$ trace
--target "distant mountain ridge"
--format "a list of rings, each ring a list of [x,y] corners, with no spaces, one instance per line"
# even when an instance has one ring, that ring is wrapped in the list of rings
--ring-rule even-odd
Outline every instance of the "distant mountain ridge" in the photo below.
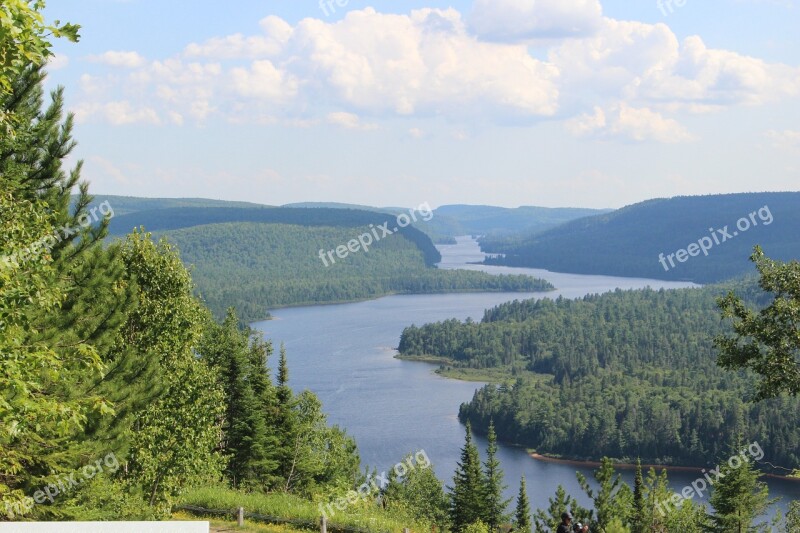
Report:
[[[690,281],[708,283],[730,279],[753,271],[749,258],[755,245],[760,244],[769,256],[781,260],[800,259],[800,192],[777,192],[675,197],[667,199],[655,199],[631,205],[610,213],[575,220],[536,235],[481,239],[483,252],[506,255],[485,260],[487,264],[539,268],[561,272]]]
[[[418,220],[413,225],[427,234],[437,243],[454,243],[454,237],[464,235],[505,235],[523,232],[531,233],[544,231],[575,219],[610,212],[610,209],[554,208],[527,206],[509,208],[481,205],[454,204],[441,206],[433,211],[434,216],[428,221]],[[107,201],[113,206],[116,216],[174,208],[278,208],[274,206],[255,203],[189,198],[142,198],[106,195],[96,195],[94,204],[98,204]],[[395,214],[407,212],[409,208],[392,206],[378,207],[337,202],[299,202],[279,206],[290,209],[331,209],[365,211]]]

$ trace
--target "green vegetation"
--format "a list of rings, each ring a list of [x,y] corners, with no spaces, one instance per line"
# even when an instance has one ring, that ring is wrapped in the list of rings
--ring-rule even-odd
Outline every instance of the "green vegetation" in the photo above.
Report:
[[[336,521],[372,531],[431,530],[490,533],[506,525],[507,518],[493,419],[501,430],[522,438],[555,437],[541,446],[565,446],[558,413],[569,413],[571,426],[589,433],[569,435],[581,451],[591,444],[625,456],[632,442],[655,458],[706,457],[735,430],[745,434],[756,429],[774,461],[797,464],[797,402],[778,395],[756,406],[743,405],[737,396],[752,376],[721,374],[709,360],[710,335],[723,330],[708,316],[714,290],[625,292],[573,301],[514,302],[489,311],[481,324],[451,322],[406,331],[405,350],[436,354],[472,368],[504,367],[519,377],[513,385],[486,388],[460,413],[467,421],[465,444],[449,495],[429,467],[393,474],[375,495],[361,497],[358,491],[375,477],[362,472],[356,443],[340,428],[329,426],[318,397],[308,390],[296,395],[289,386],[289,356],[281,346],[277,377],[267,369],[273,346],[240,325],[239,315],[231,308],[219,324],[194,293],[194,281],[171,244],[138,230],[111,244],[106,239],[110,220],[87,224],[92,197],[80,179],[81,164],[67,172],[62,166],[72,149],[72,116],[63,114],[63,92],[57,89],[45,109],[40,64],[49,52],[45,31],[76,38],[76,26],[43,26],[39,13],[44,3],[9,1],[1,7],[0,110],[9,135],[0,136],[0,352],[0,496],[5,520],[153,520],[169,518],[176,503],[212,508],[246,507],[250,512],[316,521],[325,502],[347,495]],[[664,473],[638,473],[633,491],[620,480],[608,458],[603,458],[592,488],[582,476],[578,478],[594,509],[583,509],[559,486],[549,508],[532,515],[537,531],[551,531],[566,508],[598,533],[627,532],[634,526],[653,531],[752,531],[769,498],[752,464],[727,468],[711,496],[712,513],[688,500],[666,514],[655,511],[670,497]],[[722,342],[733,365],[765,360],[782,363],[753,366],[768,385],[785,369],[785,340],[797,335],[794,271],[757,255],[763,288],[777,293],[759,322],[741,306],[766,304],[751,284],[737,287],[745,300],[731,296],[721,303],[741,338]],[[295,235],[285,246],[294,248],[307,227],[324,228],[337,238],[372,221],[366,214],[318,212],[306,218],[288,209],[180,208],[174,221],[161,210],[142,212],[161,229],[237,231],[236,224],[283,225],[264,242],[279,250],[277,236]],[[418,275],[436,257],[429,239],[414,229],[386,242],[387,258],[412,257]],[[489,428],[487,458],[483,466],[472,439],[470,418]],[[515,519],[518,530],[531,527],[523,479]],[[222,261],[215,238],[193,251],[189,238],[186,252]],[[750,339],[764,341],[764,353],[745,344],[743,361],[734,349]],[[785,531],[797,531],[799,508],[792,504]],[[461,278],[423,279],[423,283],[461,283]],[[525,379],[532,372],[552,374],[550,381]],[[498,283],[544,283],[509,278]],[[701,371],[699,376],[680,369],[683,364]]]
[[[535,449],[541,453],[596,460],[605,455],[629,463],[639,457],[654,464],[694,465],[712,462],[736,434],[761,443],[773,464],[796,468],[800,461],[795,443],[799,441],[800,401],[783,397],[756,404],[746,402],[752,381],[751,374],[727,372],[717,366],[713,339],[727,330],[716,309],[716,297],[729,287],[710,287],[701,289],[620,291],[573,300],[559,298],[510,302],[486,311],[482,322],[449,320],[439,323],[407,328],[402,334],[399,348],[402,355],[423,354],[449,358],[450,376],[463,369],[469,372],[505,372],[505,379],[477,391],[472,401],[461,406],[460,418],[484,432],[493,418],[500,439]],[[768,301],[752,280],[733,287],[753,306],[764,306]]]
[[[191,207],[200,208],[209,207],[248,208],[269,207],[262,205],[248,202],[230,201],[196,198],[146,198],[110,195],[95,195],[92,202],[93,206],[107,202],[113,206],[115,216],[127,215],[138,212],[165,209]]]
[[[800,263],[795,260],[785,265],[766,257],[759,246],[750,259],[755,263],[760,274],[759,285],[762,290],[774,296],[774,300],[758,312],[748,308],[745,301],[732,292],[718,302],[724,317],[734,319],[733,328],[735,335],[717,337],[716,344],[720,351],[719,363],[723,368],[750,369],[761,378],[756,391],[759,399],[778,397],[784,392],[797,396],[800,392],[800,338],[797,331],[798,318],[800,314]]]
[[[507,254],[503,257],[487,259],[487,264],[541,268],[553,271],[586,274],[598,274],[671,280],[689,280],[701,283],[713,283],[727,280],[752,272],[752,265],[745,260],[758,242],[773,259],[787,261],[800,256],[800,234],[796,231],[800,224],[800,192],[754,193],[656,199],[632,205],[611,213],[579,219],[540,234],[480,239],[483,252]],[[674,268],[665,260],[668,270],[659,262],[659,254],[673,254],[706,237],[711,246],[706,257],[701,251],[691,250],[700,254],[683,262],[673,259]],[[743,232],[735,226],[743,216],[750,228]],[[713,228],[719,244],[715,243],[709,228]],[[723,236],[718,230],[727,230],[730,238]]]
[[[105,242],[109,219],[94,226],[88,223],[91,200],[86,183],[79,183],[81,163],[69,172],[62,165],[75,144],[71,138],[72,116],[62,114],[63,91],[54,91],[51,105],[43,109],[42,71],[31,67],[12,80],[13,93],[1,100],[6,113],[15,116],[16,135],[0,137],[0,220],[6,236],[0,245],[0,352],[4,361],[0,382],[0,499],[6,519],[157,519],[167,517],[180,494],[193,487],[222,483],[241,489],[282,492],[306,498],[325,493],[342,493],[362,478],[356,444],[340,429],[328,426],[319,401],[310,391],[295,396],[288,386],[288,365],[283,351],[279,378],[274,384],[265,365],[273,347],[238,327],[239,319],[232,310],[224,323],[215,325],[206,307],[193,295],[194,282],[173,248],[166,242],[155,243],[147,233],[136,232],[112,244]],[[40,497],[47,486],[60,489],[56,499]],[[72,477],[80,480],[76,487],[63,480]],[[80,194],[69,196],[77,185]]]
[[[231,306],[236,307],[243,320],[252,321],[266,317],[266,309],[283,306],[353,301],[394,294],[482,291],[544,291],[554,288],[548,282],[525,276],[492,276],[481,272],[438,270],[427,265],[425,256],[416,243],[402,234],[391,235],[381,240],[367,252],[353,253],[326,266],[319,257],[319,251],[332,249],[370,231],[370,227],[336,227],[254,223],[250,222],[208,225],[166,232],[165,236],[179,247],[183,261],[192,267],[198,290],[218,319]]]
[[[434,216],[428,221],[420,220],[413,225],[428,234],[436,244],[455,244],[455,237],[466,235],[497,235],[521,232],[540,232],[576,219],[604,213],[611,210],[575,208],[551,208],[528,206],[513,208],[477,205],[443,205],[433,211]],[[360,205],[328,202],[306,202],[290,204],[283,207],[330,208],[367,210],[398,214],[408,210],[395,207],[378,208]]]
[[[319,502],[285,493],[246,493],[221,486],[208,486],[187,491],[180,499],[180,503],[210,509],[236,509],[243,506],[247,512],[270,516],[317,522],[320,518]],[[330,521],[341,526],[364,528],[370,531],[386,531],[399,532],[405,527],[414,528],[417,532],[424,529],[411,518],[397,510],[386,510],[373,503],[358,502],[337,513]]]

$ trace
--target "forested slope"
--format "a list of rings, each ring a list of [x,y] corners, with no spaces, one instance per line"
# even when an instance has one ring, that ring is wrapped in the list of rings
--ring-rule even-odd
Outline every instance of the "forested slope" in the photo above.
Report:
[[[176,244],[185,263],[193,266],[193,276],[200,292],[216,315],[222,315],[228,306],[235,306],[243,318],[250,320],[265,318],[268,307],[349,301],[376,297],[394,293],[427,293],[469,291],[537,291],[553,289],[548,282],[525,276],[492,276],[481,272],[439,270],[428,266],[425,255],[416,242],[409,239],[405,233],[393,234],[379,241],[366,252],[350,253],[344,260],[334,256],[337,263],[325,265],[319,256],[319,250],[331,250],[369,231],[369,227],[337,227],[255,223],[250,222],[206,225],[161,233],[171,242]]]
[[[760,441],[771,463],[793,468],[800,464],[800,401],[777,399],[755,404],[745,402],[752,379],[718,368],[712,339],[726,328],[715,305],[715,298],[725,292],[719,285],[701,289],[620,291],[573,300],[530,300],[505,304],[487,311],[481,323],[452,321],[407,328],[402,335],[399,352],[406,355],[430,355],[451,358],[453,366],[475,368],[504,368],[509,379],[503,386],[489,385],[476,392],[472,401],[461,406],[460,417],[485,430],[492,417],[501,438],[547,453],[575,458],[598,459],[603,456],[678,465],[699,465],[715,459],[739,431],[747,442]],[[758,304],[757,287],[751,281],[736,287],[752,304]]]
[[[481,239],[483,252],[507,254],[500,258],[487,259],[487,263],[548,269],[554,271],[587,274],[599,274],[672,280],[689,280],[701,283],[724,281],[754,271],[747,259],[755,244],[760,244],[768,255],[780,261],[800,257],[800,192],[754,193],[656,199],[632,205],[611,213],[576,220],[537,235]],[[677,255],[670,260],[667,256],[686,249],[693,243],[698,247],[702,238],[709,255],[698,249],[688,249],[693,256],[684,255],[682,263]],[[660,262],[660,254],[665,254],[664,262]]]

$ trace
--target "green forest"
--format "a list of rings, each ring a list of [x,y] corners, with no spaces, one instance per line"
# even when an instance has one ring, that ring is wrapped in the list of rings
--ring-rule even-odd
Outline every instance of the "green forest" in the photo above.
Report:
[[[712,286],[700,289],[620,291],[573,300],[564,298],[515,301],[487,310],[480,322],[453,320],[404,329],[399,346],[400,354],[444,357],[451,361],[444,368],[463,369],[503,369],[506,377],[501,385],[491,384],[477,391],[472,401],[461,406],[460,418],[484,432],[493,418],[500,438],[550,455],[598,460],[605,455],[627,463],[640,459],[653,464],[697,466],[714,460],[737,434],[750,442],[758,437],[772,463],[789,468],[800,467],[800,401],[783,397],[755,404],[748,401],[751,373],[730,372],[718,367],[714,338],[727,330],[715,300],[732,287],[752,305],[763,304],[766,298],[753,279],[731,286]]]
[[[326,266],[319,257],[319,250],[328,250],[370,231],[368,227],[336,227],[251,223],[232,223],[201,226],[166,232],[162,234],[179,248],[183,261],[190,266],[199,292],[217,317],[233,305],[243,319],[250,321],[265,318],[268,309],[282,306],[351,301],[395,294],[483,291],[536,292],[554,289],[548,282],[522,275],[494,276],[479,272],[460,270],[440,270],[426,265],[425,258],[417,245],[400,234],[395,234],[381,240],[366,253],[354,253],[342,260],[333,255],[337,263]]]
[[[442,259],[430,237],[412,225],[398,230],[387,236],[373,230],[381,226],[394,230],[397,224],[396,215],[381,212],[334,208],[294,208],[200,205],[175,207],[165,201],[151,209],[138,209],[110,219],[109,234],[120,238],[131,229],[142,227],[176,245],[185,264],[191,267],[198,291],[217,319],[223,319],[228,307],[235,307],[242,321],[251,322],[269,317],[268,309],[287,306],[349,302],[394,294],[465,292],[531,292],[548,291],[554,288],[549,282],[522,275],[493,276],[481,272],[461,270],[439,270],[434,266]],[[344,260],[333,255],[333,262],[325,253],[371,232],[382,237],[369,247],[369,252],[350,253]]]
[[[195,281],[174,244],[137,229],[113,239],[109,234],[110,213],[95,225],[89,221],[93,198],[81,176],[82,162],[66,166],[75,146],[72,136],[74,117],[65,111],[62,87],[46,95],[43,87],[52,38],[78,39],[78,25],[44,22],[41,3],[9,0],[2,7],[0,50],[0,326],[0,522],[160,520],[185,519],[186,503],[217,509],[243,504],[262,513],[291,520],[320,517],[329,502],[336,501],[335,530],[380,533],[447,531],[455,533],[554,532],[566,511],[598,533],[755,531],[770,501],[755,464],[747,460],[737,468],[724,466],[706,509],[687,499],[662,513],[663,502],[673,499],[664,472],[638,470],[633,487],[623,483],[607,457],[594,475],[595,484],[577,476],[592,509],[585,508],[558,486],[547,509],[531,509],[523,478],[514,504],[502,497],[506,482],[497,457],[498,441],[511,431],[540,424],[534,403],[521,406],[520,417],[531,415],[532,424],[517,424],[500,400],[525,390],[532,402],[540,386],[581,398],[576,388],[596,377],[606,380],[596,396],[618,395],[610,406],[642,410],[670,384],[679,392],[669,400],[684,407],[693,424],[712,424],[705,410],[714,411],[741,435],[718,428],[717,440],[728,440],[726,449],[704,440],[688,451],[718,458],[737,452],[747,432],[762,423],[760,440],[770,458],[795,467],[797,403],[788,397],[800,394],[800,376],[795,357],[800,344],[795,319],[800,311],[800,264],[772,262],[759,249],[752,255],[760,274],[759,285],[739,284],[709,312],[714,290],[629,292],[572,300],[515,302],[489,311],[481,324],[451,322],[407,330],[403,340],[407,353],[441,353],[470,368],[506,367],[512,382],[484,389],[461,413],[466,422],[464,446],[450,486],[437,479],[430,464],[402,472],[396,467],[378,484],[376,471],[362,465],[356,444],[343,428],[330,425],[317,395],[291,389],[291,353],[241,326],[242,317],[231,307],[218,320],[196,292]],[[159,228],[183,246],[182,253],[245,272],[248,255],[224,255],[256,243],[264,255],[312,238],[306,224],[241,220],[201,227]],[[681,458],[687,444],[668,440],[661,450],[641,432],[642,414],[622,417],[642,445],[635,455]],[[430,258],[413,237],[403,236],[385,241],[387,258],[411,257],[420,273],[430,266]],[[597,430],[618,440],[601,443],[613,456],[634,456],[622,432],[611,429],[616,413],[596,415],[587,405],[584,422],[609,424]],[[481,461],[471,433],[471,420],[489,437],[485,460]],[[800,506],[795,502],[780,527],[789,533],[800,529]],[[322,233],[337,240],[359,226],[333,226]],[[688,397],[688,390],[700,394],[703,386],[733,403],[723,406],[716,396]],[[643,387],[622,391],[617,385],[630,378]],[[233,249],[221,249],[216,237],[233,241]],[[785,419],[775,418],[776,401],[786,410]],[[422,279],[435,288],[452,280]],[[714,317],[733,329],[714,328]],[[281,266],[302,271],[307,263]],[[303,531],[290,524],[277,531]],[[750,396],[759,403],[736,403]],[[710,342],[718,352],[716,369]],[[674,420],[670,431],[684,431]],[[708,329],[689,327],[694,320]],[[277,357],[274,373],[268,362]]]
[[[704,284],[725,281],[753,272],[752,266],[746,259],[757,243],[773,258],[787,261],[800,256],[800,233],[796,230],[800,225],[800,192],[775,192],[682,197],[650,200],[625,207],[613,212],[574,220],[547,231],[532,233],[520,232],[512,236],[487,236],[479,240],[484,252],[504,255],[486,259],[487,264],[537,268],[560,272],[607,275],[669,280],[686,280]],[[689,250],[693,254],[679,261],[673,256],[672,263],[659,261],[661,253],[667,256],[692,245],[698,248]],[[706,251],[699,249],[701,240]]]

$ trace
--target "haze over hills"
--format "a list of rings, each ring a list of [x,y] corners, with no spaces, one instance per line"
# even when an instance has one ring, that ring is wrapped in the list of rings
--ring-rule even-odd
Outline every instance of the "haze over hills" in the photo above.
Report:
[[[768,255],[779,260],[789,260],[800,257],[800,192],[773,192],[682,197],[655,199],[635,204],[610,213],[576,220],[539,234],[498,238],[488,237],[481,240],[482,251],[506,255],[485,260],[489,264],[530,267],[570,273],[597,274],[671,280],[687,280],[703,283],[720,281],[753,272],[749,258],[755,245],[761,245]]]
[[[511,208],[477,205],[443,205],[433,210],[433,216],[428,220],[417,220],[411,224],[426,233],[437,243],[454,243],[454,237],[462,235],[505,235],[518,232],[541,232],[563,223],[583,217],[605,213],[611,210],[575,208],[553,208],[526,206]],[[189,198],[142,198],[106,195],[97,195],[93,203],[98,204],[107,201],[113,206],[116,216],[173,208],[274,208],[274,206],[243,202]],[[323,209],[342,209],[396,214],[407,212],[408,208],[392,206],[380,207],[334,202],[299,202],[279,206],[284,208]],[[153,216],[162,220],[164,213],[156,215],[141,215],[142,222],[148,229]],[[411,207],[427,209],[427,204]],[[126,225],[130,225],[134,219],[124,220]],[[115,222],[113,226],[118,227],[119,222]]]

